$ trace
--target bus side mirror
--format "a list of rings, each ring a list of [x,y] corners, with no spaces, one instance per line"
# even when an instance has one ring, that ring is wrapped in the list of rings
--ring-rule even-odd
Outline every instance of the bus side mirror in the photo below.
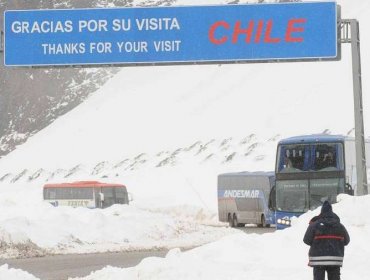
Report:
[[[354,191],[352,187],[349,183],[346,183],[345,186],[345,193],[353,196],[354,195]]]

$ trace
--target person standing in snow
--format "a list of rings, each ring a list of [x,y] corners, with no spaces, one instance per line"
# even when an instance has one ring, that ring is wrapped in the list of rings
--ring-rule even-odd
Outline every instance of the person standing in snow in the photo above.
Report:
[[[313,267],[314,280],[325,280],[325,271],[328,275],[328,280],[340,280],[340,269],[343,263],[344,253],[344,246],[348,245],[350,241],[349,235],[345,227],[340,223],[340,219],[332,210],[331,204],[327,201],[325,201],[322,206],[320,215],[313,218],[310,222],[303,239],[304,243],[310,246],[309,255],[309,266]]]

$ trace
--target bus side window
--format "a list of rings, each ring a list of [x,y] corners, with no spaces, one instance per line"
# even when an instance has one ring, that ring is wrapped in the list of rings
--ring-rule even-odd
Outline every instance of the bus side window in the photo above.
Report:
[[[49,189],[48,199],[56,199],[56,191],[51,189]]]
[[[59,197],[61,199],[71,199],[71,188],[59,188],[55,191],[57,191],[57,197]]]
[[[56,197],[56,191],[57,190],[48,188],[44,190],[44,199],[55,199]]]

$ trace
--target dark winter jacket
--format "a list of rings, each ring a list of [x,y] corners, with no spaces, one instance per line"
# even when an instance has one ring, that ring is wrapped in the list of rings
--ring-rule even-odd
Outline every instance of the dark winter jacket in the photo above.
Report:
[[[325,201],[322,207],[320,215],[315,217],[312,219],[303,239],[304,243],[311,246],[309,253],[309,266],[342,266],[344,254],[344,247],[349,243],[350,239],[349,235],[345,227],[340,222],[339,218],[332,210],[332,208],[329,202]]]

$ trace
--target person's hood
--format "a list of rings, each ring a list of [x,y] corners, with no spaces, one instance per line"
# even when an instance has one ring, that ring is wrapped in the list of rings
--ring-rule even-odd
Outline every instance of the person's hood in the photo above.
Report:
[[[332,206],[329,201],[325,201],[321,209],[321,212],[319,216],[318,215],[316,220],[317,222],[325,224],[327,226],[333,226],[338,224],[339,222],[340,224],[340,219],[332,210]]]
[[[323,204],[321,210],[321,214],[329,213],[332,212],[332,206],[329,201],[326,200]]]

